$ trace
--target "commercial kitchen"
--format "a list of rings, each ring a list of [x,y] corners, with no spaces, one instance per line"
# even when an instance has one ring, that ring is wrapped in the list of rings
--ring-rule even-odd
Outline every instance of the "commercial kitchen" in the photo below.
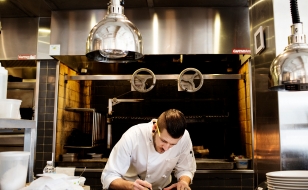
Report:
[[[9,0],[0,0],[0,63],[8,72],[7,99],[17,99],[22,100],[20,107],[21,119],[0,118],[0,152],[9,151],[30,151],[27,182],[32,182],[42,173],[47,161],[51,160],[55,168],[73,172],[75,176],[83,175],[86,179],[85,184],[92,190],[102,189],[101,175],[111,150],[127,129],[136,124],[148,122],[167,109],[173,108],[181,110],[186,118],[188,131],[192,140],[197,167],[191,188],[195,190],[200,189],[221,189],[252,190],[265,185],[267,172],[308,170],[308,89],[307,85],[308,47],[305,36],[308,32],[308,13],[305,9],[308,5],[306,0],[194,0],[190,1],[152,0],[93,0],[85,1],[33,0],[29,1]],[[240,168],[234,160],[234,156],[248,160],[246,167]],[[116,44],[129,48],[124,51],[109,51]],[[117,30],[111,24],[124,21]],[[113,20],[110,25],[108,19]]]

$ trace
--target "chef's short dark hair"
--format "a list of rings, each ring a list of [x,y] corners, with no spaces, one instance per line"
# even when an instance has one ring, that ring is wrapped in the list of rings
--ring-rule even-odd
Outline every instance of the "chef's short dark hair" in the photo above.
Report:
[[[169,109],[161,114],[158,119],[158,124],[160,131],[163,131],[165,128],[169,134],[172,138],[179,138],[184,134],[187,124],[186,125],[186,120],[184,115],[181,111],[174,109]]]

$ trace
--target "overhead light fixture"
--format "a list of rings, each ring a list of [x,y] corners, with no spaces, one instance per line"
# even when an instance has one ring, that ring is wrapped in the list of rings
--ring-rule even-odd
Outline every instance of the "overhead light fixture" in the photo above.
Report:
[[[143,56],[142,36],[137,28],[133,23],[128,20],[124,14],[124,0],[109,0],[107,14],[102,21],[101,21],[92,28],[87,39],[86,48],[86,55],[90,60],[94,60],[98,62],[111,63],[121,63],[134,62],[137,60],[142,58]]]
[[[273,61],[270,67],[269,85],[269,89],[274,90],[303,90],[308,91],[308,44],[306,44],[306,37],[303,33],[303,25],[300,21],[300,19],[297,4],[297,0],[290,0],[291,11],[293,24],[291,27],[291,34],[288,38],[289,46],[285,47],[284,52],[278,55]]]

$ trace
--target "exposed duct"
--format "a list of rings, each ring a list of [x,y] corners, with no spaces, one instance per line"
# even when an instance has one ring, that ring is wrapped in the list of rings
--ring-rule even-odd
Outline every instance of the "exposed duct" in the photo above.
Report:
[[[164,7],[158,8],[149,8],[134,8],[126,9],[125,13],[130,20],[137,26],[142,36],[143,51],[144,57],[134,63],[144,63],[148,56],[157,55],[197,55],[230,54],[234,54],[235,50],[250,49],[249,34],[249,28],[248,7],[200,7],[168,8]],[[86,74],[101,74],[106,73],[105,67],[109,67],[110,64],[105,64],[89,59],[86,55],[86,47],[85,42],[88,37],[90,30],[107,14],[107,10],[82,10],[78,11],[52,11],[50,45],[60,45],[59,54],[52,54],[52,57],[60,61],[79,73]],[[190,17],[184,17],[187,13]]]
[[[49,55],[50,33],[50,18],[1,18],[2,31],[0,37],[0,60],[4,67],[36,67],[36,60],[52,59]]]
[[[293,24],[291,27],[291,34],[288,38],[289,45],[285,48],[283,53],[279,54],[273,61],[270,67],[269,86],[270,90],[293,90],[298,91],[303,90],[308,91],[308,44],[306,44],[306,37],[303,33],[303,25],[300,21],[300,19],[297,4],[297,0],[290,0],[291,11]]]

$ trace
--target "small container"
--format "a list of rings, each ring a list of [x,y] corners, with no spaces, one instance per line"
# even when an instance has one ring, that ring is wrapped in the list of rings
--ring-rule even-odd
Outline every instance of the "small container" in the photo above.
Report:
[[[1,66],[1,61],[0,64],[0,89],[1,87],[0,92],[0,99],[6,99],[7,97],[7,90],[8,76],[8,72],[5,68]]]
[[[86,178],[81,176],[79,179],[79,184],[80,186],[84,186],[84,184],[86,180]]]
[[[18,119],[21,119],[20,111],[20,107],[22,100],[14,99],[0,99],[0,108],[1,106],[0,113],[0,118]]]
[[[100,160],[102,158],[102,154],[93,154],[92,157],[92,159],[96,160]]]
[[[234,160],[236,164],[236,167],[239,169],[247,169],[248,167],[248,163],[250,159],[246,158],[235,158]]]
[[[77,158],[77,154],[75,153],[67,153],[62,155],[62,160],[65,162],[73,162],[79,160]]]
[[[55,169],[53,165],[53,162],[51,161],[47,161],[47,164],[43,170],[44,175],[46,173],[50,173],[54,174],[55,173]]]

